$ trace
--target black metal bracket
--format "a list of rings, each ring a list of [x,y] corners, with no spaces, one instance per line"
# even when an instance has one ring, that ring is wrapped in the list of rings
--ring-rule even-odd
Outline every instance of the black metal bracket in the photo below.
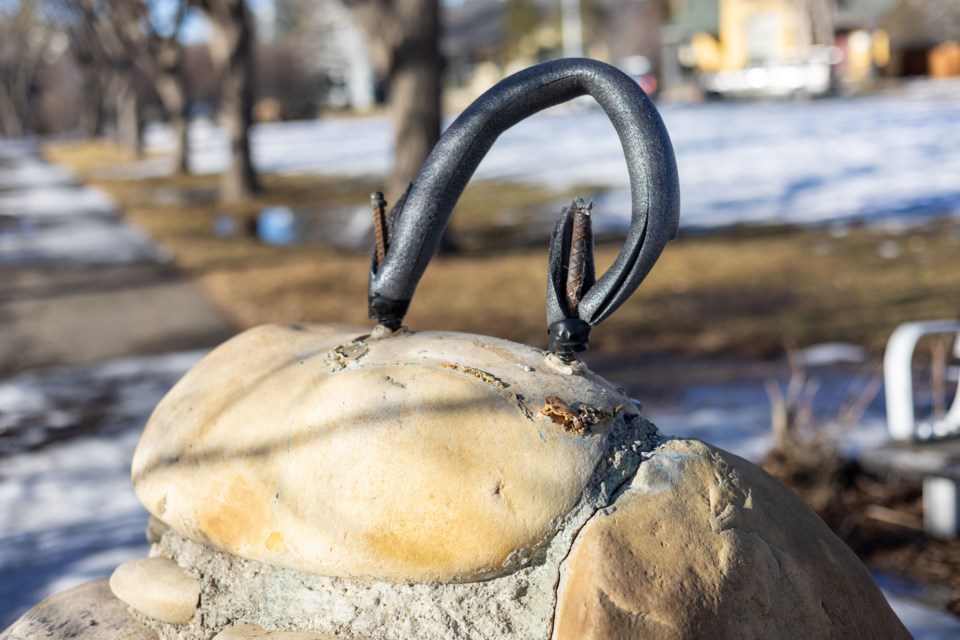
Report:
[[[679,185],[676,163],[670,139],[655,106],[633,79],[610,65],[589,59],[563,59],[537,65],[508,77],[481,96],[447,129],[429,156],[415,182],[393,208],[388,219],[389,248],[382,260],[372,260],[369,287],[370,315],[389,328],[399,326],[418,283],[435,252],[456,203],[478,165],[501,133],[533,114],[582,95],[592,95],[611,120],[622,143],[630,179],[632,216],[624,247],[606,273],[587,285],[578,295],[576,309],[571,309],[566,296],[566,274],[570,253],[568,236],[556,232],[551,243],[547,297],[547,320],[551,335],[551,348],[568,354],[586,347],[589,328],[603,321],[630,296],[650,271],[668,241],[676,237],[679,218]]]

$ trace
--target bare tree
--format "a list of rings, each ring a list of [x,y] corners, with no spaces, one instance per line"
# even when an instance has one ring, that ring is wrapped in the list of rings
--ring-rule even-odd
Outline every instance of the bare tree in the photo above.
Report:
[[[83,16],[78,6],[78,12],[66,22],[72,53],[83,80],[83,88],[80,107],[80,128],[87,138],[96,138],[104,136],[107,118],[106,109],[106,96],[112,73],[112,69],[106,56],[97,39],[93,26]]]
[[[181,173],[190,173],[189,156],[189,104],[185,76],[182,69],[184,56],[183,48],[176,39],[176,33],[183,18],[182,12],[177,21],[178,28],[170,35],[165,37],[156,35],[152,36],[150,49],[152,54],[149,58],[154,87],[163,105],[168,119],[176,134],[178,142],[176,146],[176,168]]]
[[[960,40],[960,3],[953,1],[915,0],[914,5],[918,7],[925,13],[929,30],[938,42]]]
[[[343,0],[363,30],[371,50],[376,73],[386,87],[394,134],[394,164],[387,188],[391,198],[397,198],[419,171],[427,156],[439,138],[441,125],[440,93],[441,89],[442,61],[439,47],[440,25],[438,0]]]
[[[0,5],[0,136],[17,137],[25,133],[28,125],[29,107],[37,72],[56,32],[52,24],[43,16],[43,5],[37,0],[20,0],[12,5],[12,12],[7,10],[8,4]]]
[[[75,34],[78,40],[82,40],[99,80],[100,98],[106,103],[112,102],[110,110],[115,117],[117,139],[139,154],[143,152],[143,125],[141,121],[142,107],[139,93],[136,86],[136,68],[133,55],[123,37],[123,32],[129,23],[139,23],[139,13],[147,9],[143,4],[118,0],[75,0],[74,2],[80,13],[80,21],[75,26]]]
[[[138,152],[142,152],[142,99],[136,85],[137,79],[144,79],[154,88],[178,137],[176,166],[182,171],[188,171],[187,104],[185,83],[181,69],[183,54],[177,36],[187,11],[187,0],[177,0],[171,21],[156,20],[148,5],[137,0],[73,0],[82,12],[82,21],[73,25],[75,45],[89,78],[89,85],[99,90],[100,99],[114,100],[119,139],[129,142]],[[91,104],[89,121],[96,122],[99,118],[96,109],[102,109]]]
[[[315,117],[317,109],[334,86],[334,79],[344,78],[344,69],[356,61],[347,59],[347,54],[340,45],[344,20],[349,20],[347,10],[334,0],[318,4],[315,0],[274,0],[275,11],[274,40],[260,49],[259,70],[260,96],[269,95],[279,101],[281,118]]]
[[[220,86],[221,118],[227,129],[230,140],[230,157],[228,169],[221,175],[220,198],[227,201],[242,199],[259,190],[259,182],[251,161],[249,131],[252,124],[255,80],[254,41],[254,22],[249,8],[244,0],[193,0],[206,14],[210,27],[209,49]]]
[[[135,56],[123,35],[128,23],[139,24],[140,14],[146,11],[146,7],[140,3],[121,0],[73,0],[69,4],[77,10],[70,22],[71,34],[78,57],[82,62],[101,103],[97,106],[89,105],[91,112],[90,120],[97,123],[92,129],[98,133],[103,131],[102,120],[106,114],[113,113],[115,120],[115,131],[119,141],[128,145],[139,155],[143,149],[143,132],[141,96],[137,86],[137,68],[134,62]]]
[[[797,11],[809,21],[809,32],[806,37],[809,42],[819,45],[832,45],[834,41],[834,18],[837,6],[836,0],[797,0]]]
[[[112,26],[132,58],[139,72],[148,79],[162,104],[168,120],[176,134],[178,142],[176,146],[176,165],[178,172],[189,173],[188,104],[185,79],[182,71],[183,47],[177,38],[189,7],[186,0],[176,0],[173,16],[169,21],[159,21],[142,3],[129,0],[113,0],[133,7],[125,11],[114,11],[110,13]]]

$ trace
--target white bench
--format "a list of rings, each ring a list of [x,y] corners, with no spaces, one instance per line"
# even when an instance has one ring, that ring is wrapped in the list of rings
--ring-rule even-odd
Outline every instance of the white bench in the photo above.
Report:
[[[886,401],[888,428],[892,438],[896,440],[913,440],[943,437],[960,433],[960,384],[951,407],[944,417],[926,422],[917,421],[915,414],[915,394],[912,369],[913,356],[920,339],[926,336],[947,334],[960,335],[960,320],[944,320],[940,321],[910,322],[900,325],[893,333],[888,342],[884,358],[884,384],[886,391]],[[954,357],[960,357],[960,339],[954,343]]]
[[[887,419],[891,442],[865,453],[861,458],[861,464],[875,471],[895,471],[903,475],[921,478],[923,482],[924,528],[929,534],[940,537],[953,537],[960,533],[960,436],[960,385],[949,409],[943,417],[922,421],[916,418],[914,381],[912,367],[913,356],[919,342],[924,336],[943,334],[960,335],[960,320],[944,320],[906,323],[897,328],[889,339],[884,358],[884,382],[886,397]],[[955,340],[954,357],[960,358],[960,340]]]

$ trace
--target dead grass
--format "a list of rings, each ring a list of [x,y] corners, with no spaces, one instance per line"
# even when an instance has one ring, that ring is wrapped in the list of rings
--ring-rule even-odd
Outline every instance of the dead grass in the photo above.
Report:
[[[956,316],[960,286],[960,226],[946,221],[900,236],[860,226],[838,237],[825,230],[774,229],[733,231],[704,237],[685,237],[671,244],[652,274],[630,301],[593,333],[593,348],[603,351],[725,353],[752,356],[781,355],[785,338],[802,346],[823,341],[850,341],[880,351],[894,326],[905,320]],[[55,146],[46,154],[96,183],[124,205],[126,215],[173,255],[185,272],[199,279],[218,303],[246,326],[273,321],[366,322],[366,281],[369,257],[315,246],[270,247],[249,237],[219,238],[213,232],[213,219],[225,213],[248,225],[264,205],[323,206],[366,202],[367,194],[378,186],[374,179],[321,176],[264,176],[265,192],[248,202],[227,208],[215,202],[216,176],[165,177],[134,181],[103,179],[104,167],[132,162],[124,151],[102,145]],[[546,243],[488,254],[475,252],[468,241],[461,255],[436,257],[422,281],[408,317],[409,326],[480,332],[533,344],[545,343],[544,297],[546,273]],[[500,222],[569,197],[576,190],[560,193],[522,185],[478,183],[470,186],[453,218],[454,238],[500,233]],[[610,264],[620,247],[607,245],[598,247],[598,265]]]

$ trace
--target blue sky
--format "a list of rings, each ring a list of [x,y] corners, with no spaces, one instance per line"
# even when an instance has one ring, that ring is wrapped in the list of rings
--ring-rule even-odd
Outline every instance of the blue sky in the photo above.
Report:
[[[180,40],[186,44],[193,44],[205,42],[208,36],[208,30],[205,18],[199,10],[191,10],[186,17],[180,33]],[[273,0],[249,0],[250,6],[257,18],[258,26],[262,29],[269,29],[273,22],[275,12]],[[159,2],[155,4],[159,11],[163,11],[162,5],[167,3]]]

